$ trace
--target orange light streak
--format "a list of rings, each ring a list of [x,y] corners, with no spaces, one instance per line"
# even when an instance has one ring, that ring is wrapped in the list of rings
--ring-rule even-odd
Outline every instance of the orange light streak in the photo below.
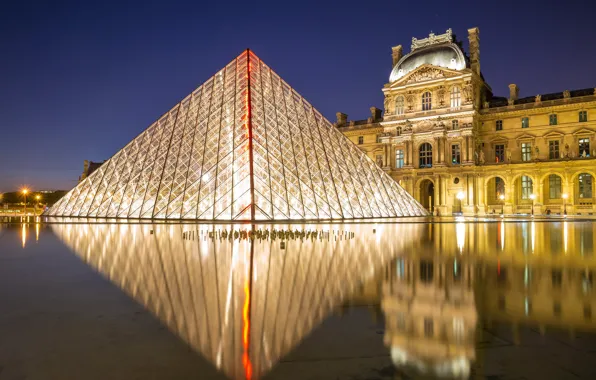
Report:
[[[252,364],[250,360],[249,354],[250,334],[250,314],[249,316],[250,308],[250,269],[249,271],[244,286],[244,295],[245,295],[242,315],[243,321],[243,328],[242,339],[244,352],[243,353],[243,364],[245,372],[245,379],[250,380],[252,377]]]

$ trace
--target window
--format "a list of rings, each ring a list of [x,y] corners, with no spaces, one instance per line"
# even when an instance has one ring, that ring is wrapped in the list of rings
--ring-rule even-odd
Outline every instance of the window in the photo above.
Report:
[[[398,115],[403,115],[404,113],[404,97],[402,96],[398,96],[395,101],[395,114]]]
[[[456,86],[453,86],[451,90],[450,96],[451,106],[453,108],[460,107],[461,103],[461,95],[460,88]]]
[[[501,120],[497,120],[496,123],[496,131],[500,131],[503,130],[503,121]]]
[[[528,128],[529,126],[529,119],[528,117],[524,117],[523,119],[522,117],[522,128]]]
[[[364,141],[364,137],[362,136],[358,136],[358,144],[361,145],[362,145]]]
[[[531,143],[522,143],[521,149],[522,157],[522,161],[530,161],[531,159]]]
[[[580,174],[578,178],[579,186],[579,198],[592,198],[592,176],[589,174],[583,173],[585,174]]]
[[[553,141],[549,141],[549,159],[558,159],[560,158],[559,145],[559,141],[557,140]]]
[[[451,149],[451,160],[452,164],[457,165],[461,164],[461,160],[460,145],[458,144],[452,144]]]
[[[376,143],[381,143],[381,135],[377,134],[379,135],[376,135]]]
[[[579,122],[587,122],[587,111],[579,111]]]
[[[580,138],[579,141],[579,156],[582,157],[590,157],[590,142],[589,138]]]
[[[458,120],[452,120],[452,130],[457,130],[459,128],[459,124]]]
[[[424,333],[426,337],[431,337],[434,335],[433,330],[433,320],[430,318],[425,318],[424,321]]]
[[[503,144],[496,144],[495,147],[495,162],[497,163],[504,162],[505,154],[505,145]]]
[[[431,93],[427,91],[422,94],[422,110],[424,111],[431,110],[432,106],[432,97]]]
[[[422,168],[431,168],[432,166],[432,147],[430,143],[422,143],[419,149],[419,167]]]
[[[558,175],[552,174],[549,177],[549,198],[552,199],[559,199],[561,198],[562,188],[562,183],[561,179]]]
[[[396,130],[396,136],[401,136],[402,132],[402,128],[401,127],[397,127]]]
[[[403,150],[399,149],[397,150],[396,151],[396,168],[403,168],[404,164],[404,154]]]
[[[528,176],[522,176],[521,179],[521,198],[525,200],[530,199],[530,196],[533,192],[533,184],[532,179]]]
[[[556,114],[553,114],[549,115],[549,125],[557,125],[557,116]]]

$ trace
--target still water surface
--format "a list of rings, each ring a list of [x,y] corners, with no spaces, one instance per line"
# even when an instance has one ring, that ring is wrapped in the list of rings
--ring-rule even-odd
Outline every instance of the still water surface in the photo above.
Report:
[[[257,225],[255,237],[248,236],[249,225],[133,224],[0,224],[0,379],[188,379],[384,379],[407,378],[594,378],[593,362],[596,349],[593,278],[596,262],[594,255],[594,223],[565,221],[531,222]]]

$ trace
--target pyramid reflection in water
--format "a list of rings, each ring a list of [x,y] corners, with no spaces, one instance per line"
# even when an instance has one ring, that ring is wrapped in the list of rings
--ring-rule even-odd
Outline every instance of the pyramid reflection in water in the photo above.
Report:
[[[281,240],[209,239],[208,232],[240,227],[211,225],[53,224],[52,229],[80,258],[110,280],[161,320],[167,326],[229,377],[234,379],[259,378],[356,292],[363,283],[372,279],[396,256],[406,250],[411,241],[418,239],[422,228],[419,224],[402,225],[274,226],[260,226],[264,229],[330,230],[328,237],[321,239],[299,238]],[[355,237],[347,233],[342,234],[342,229],[352,231]],[[394,239],[405,234],[412,239]]]
[[[250,51],[245,51],[154,123],[65,196],[44,214],[52,216],[166,219],[230,220],[311,220],[411,216],[426,216],[426,211],[403,189],[275,73]]]

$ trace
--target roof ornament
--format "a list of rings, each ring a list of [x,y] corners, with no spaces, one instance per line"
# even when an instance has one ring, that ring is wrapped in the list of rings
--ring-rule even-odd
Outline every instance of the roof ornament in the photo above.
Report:
[[[414,37],[412,38],[411,51],[421,48],[437,44],[448,42],[453,42],[452,31],[450,27],[444,34],[436,35],[431,32],[428,37],[420,40]]]

